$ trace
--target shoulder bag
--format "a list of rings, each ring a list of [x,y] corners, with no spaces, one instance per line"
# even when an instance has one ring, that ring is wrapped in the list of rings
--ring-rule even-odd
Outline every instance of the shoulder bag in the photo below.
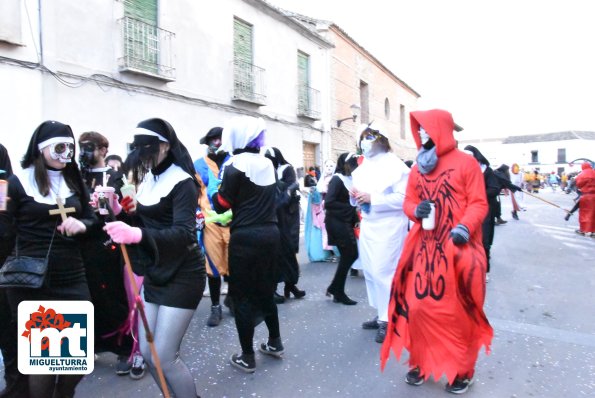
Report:
[[[18,247],[18,236],[15,247],[16,255],[8,257],[0,270],[0,288],[20,288],[37,289],[43,286],[47,272],[49,256],[53,242],[56,230],[54,229],[46,257],[42,258],[22,256],[19,256]]]

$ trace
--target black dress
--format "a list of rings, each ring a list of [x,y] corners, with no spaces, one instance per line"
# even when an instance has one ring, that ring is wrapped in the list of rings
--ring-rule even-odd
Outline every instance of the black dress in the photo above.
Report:
[[[297,187],[288,192],[288,188],[297,181],[296,173],[291,165],[288,164],[279,166],[278,173],[282,175],[278,179],[279,192],[277,212],[278,225],[280,236],[280,246],[278,268],[279,275],[277,282],[284,282],[290,285],[297,285],[299,278],[299,266],[296,255],[299,249],[299,197],[296,192]]]
[[[195,215],[199,192],[199,188],[190,176],[178,166],[172,163],[171,159],[166,159],[159,166],[148,173],[144,181],[139,187],[136,215],[131,220],[131,224],[140,227],[142,231],[142,241],[137,245],[129,245],[133,270],[138,275],[144,276],[144,297],[147,302],[172,307],[188,309],[196,309],[202,297],[206,278],[204,258],[197,241]]]
[[[13,175],[9,179],[9,194],[11,198],[7,212],[0,214],[3,224],[13,224],[17,239],[19,255],[43,258],[47,255],[52,236],[54,237],[49,258],[48,269],[44,286],[39,289],[7,289],[14,316],[19,302],[23,300],[39,300],[43,299],[68,300],[90,300],[80,248],[80,242],[86,238],[82,236],[69,237],[54,231],[61,222],[60,215],[49,215],[49,211],[57,209],[57,204],[40,203],[26,193],[23,185],[18,177]],[[98,227],[98,221],[88,203],[89,199],[85,192],[82,198],[74,194],[70,196],[63,198],[65,207],[73,207],[76,211],[69,215],[83,222],[87,228],[87,234]]]

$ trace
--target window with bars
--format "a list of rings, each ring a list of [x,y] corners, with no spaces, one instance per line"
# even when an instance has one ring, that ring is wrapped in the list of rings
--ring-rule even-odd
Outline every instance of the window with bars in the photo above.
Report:
[[[234,85],[232,97],[235,100],[239,100],[262,105],[266,105],[266,96],[264,92],[264,69],[254,65],[253,56],[253,26],[250,24],[238,18],[234,18],[234,34],[233,49],[234,53],[233,66],[233,77]]]
[[[173,65],[173,42],[175,34],[158,27],[158,0],[124,0],[124,18],[120,21],[123,46],[123,55],[120,59],[120,70],[147,74],[169,80],[175,80],[175,69]]]
[[[316,120],[320,118],[320,111],[319,107],[320,95],[319,91],[311,87],[310,82],[310,56],[304,52],[298,51],[297,58],[298,82],[298,106],[297,115],[310,118]]]

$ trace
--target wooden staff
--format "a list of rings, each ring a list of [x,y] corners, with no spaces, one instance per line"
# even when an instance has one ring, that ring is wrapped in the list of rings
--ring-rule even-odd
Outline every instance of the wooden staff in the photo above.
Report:
[[[533,194],[526,191],[521,191],[528,195],[538,199],[544,202],[553,206],[561,209],[568,213],[570,213],[570,211],[552,202],[546,200],[538,196]]]
[[[152,359],[156,369],[164,398],[170,398],[170,396],[157,352],[154,343],[154,337],[150,329],[146,315],[143,302],[140,296],[138,287],[131,266],[131,262],[125,244],[119,244],[125,263],[125,268],[132,288],[134,292],[136,305],[141,317],[146,336],[146,340],[149,344],[152,356]],[[108,210],[112,222],[116,220],[114,213],[106,198],[105,199],[105,205]]]

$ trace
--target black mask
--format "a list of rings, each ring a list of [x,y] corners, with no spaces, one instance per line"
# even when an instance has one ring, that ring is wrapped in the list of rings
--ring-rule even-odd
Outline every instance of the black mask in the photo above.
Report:
[[[94,143],[90,142],[79,143],[80,150],[79,161],[81,169],[89,169],[98,162],[95,157],[95,153],[96,146]]]
[[[135,135],[134,137],[133,148],[138,151],[138,160],[139,164],[136,166],[141,166],[146,170],[150,170],[156,166],[159,153],[160,142],[158,137],[145,135]]]

